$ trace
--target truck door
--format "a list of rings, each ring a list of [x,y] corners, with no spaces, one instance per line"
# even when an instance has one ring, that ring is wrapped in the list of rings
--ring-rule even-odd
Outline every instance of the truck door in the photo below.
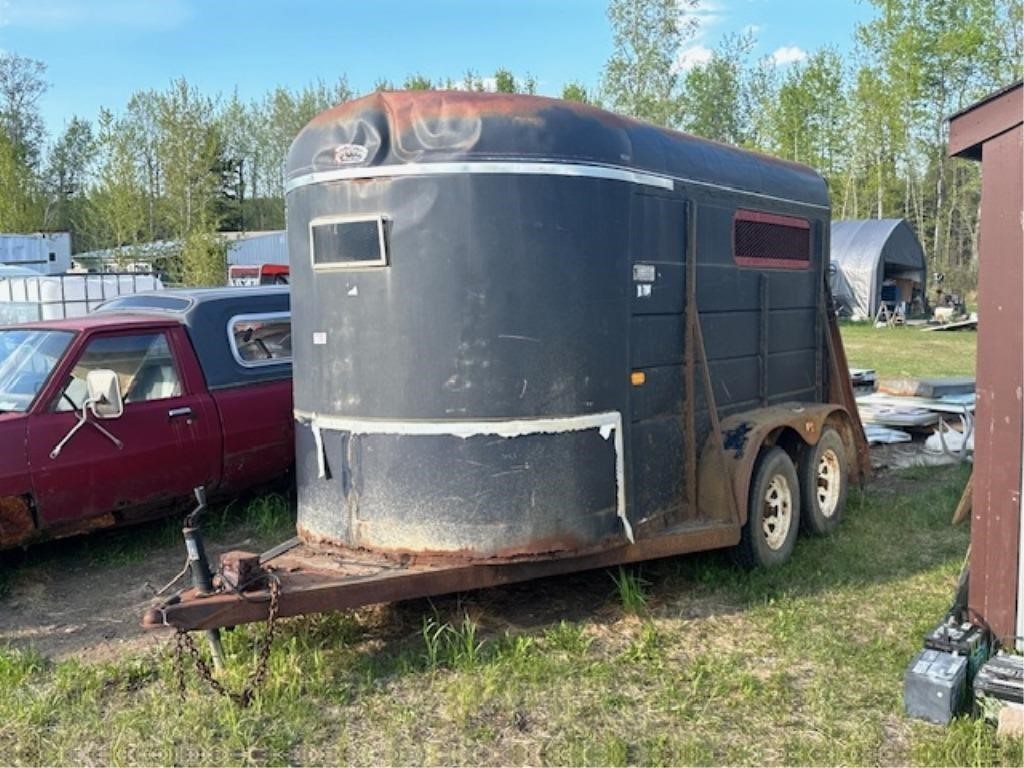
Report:
[[[684,201],[656,195],[639,194],[634,197],[631,215],[631,307],[629,349],[631,372],[630,403],[631,503],[636,521],[662,517],[674,522],[682,510],[686,497],[684,464],[689,436],[684,433],[684,340],[686,205]]]
[[[167,329],[97,334],[86,342],[76,360],[63,369],[65,383],[47,410],[33,415],[28,426],[29,454],[33,486],[41,522],[43,526],[115,512],[140,512],[188,497],[195,485],[215,483],[219,472],[220,434],[216,413],[206,392],[185,377],[184,361],[181,336]],[[86,373],[95,369],[111,369],[118,374],[125,405],[122,416],[97,422],[122,443],[121,447],[91,424],[79,430],[64,446],[54,459],[50,454],[72,427],[86,397]]]

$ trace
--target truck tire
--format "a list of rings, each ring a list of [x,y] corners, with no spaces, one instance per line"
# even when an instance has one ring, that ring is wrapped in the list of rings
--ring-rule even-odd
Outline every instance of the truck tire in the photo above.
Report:
[[[846,501],[848,482],[848,471],[845,448],[842,439],[835,429],[826,426],[822,432],[817,444],[806,449],[801,457],[799,472],[803,502],[803,512],[801,518],[801,527],[805,533],[820,536],[830,535],[840,524]]]
[[[749,492],[747,520],[741,532],[741,539],[735,550],[735,559],[745,568],[773,568],[785,562],[793,552],[800,522],[800,489],[796,470],[788,454],[780,448],[774,447],[762,451],[755,466]]]

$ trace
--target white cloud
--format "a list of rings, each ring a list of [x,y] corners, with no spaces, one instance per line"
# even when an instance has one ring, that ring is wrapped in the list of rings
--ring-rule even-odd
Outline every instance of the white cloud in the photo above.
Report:
[[[713,58],[713,51],[709,48],[700,44],[696,44],[683,49],[677,57],[675,66],[677,71],[686,71],[700,65],[706,64]]]
[[[72,0],[3,0],[0,4],[0,27],[9,26],[28,28],[40,28],[60,26],[99,25],[140,28],[158,28],[163,29],[177,27],[189,17],[190,11],[184,0],[91,0],[87,2]]]
[[[807,57],[807,52],[797,46],[782,46],[773,51],[770,57],[773,63],[777,66],[782,66],[805,60]]]
[[[694,22],[692,33],[687,43],[676,56],[675,71],[687,71],[697,66],[706,64],[713,58],[713,49],[702,42],[709,40],[709,33],[724,22],[728,15],[723,0],[699,0],[697,8],[690,8],[685,2],[680,2],[683,18]]]
[[[692,9],[684,7],[686,14],[697,19],[702,29],[703,28],[714,25],[722,20],[726,15],[725,9],[723,3],[718,0],[701,0],[696,8]]]

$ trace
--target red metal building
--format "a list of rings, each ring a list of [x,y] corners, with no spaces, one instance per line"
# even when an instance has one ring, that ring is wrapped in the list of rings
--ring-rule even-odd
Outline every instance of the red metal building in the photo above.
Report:
[[[1021,573],[1021,499],[1024,488],[1021,457],[1024,452],[1024,418],[1022,412],[1024,369],[1024,149],[1024,88],[1021,81],[980,101],[950,118],[949,155],[982,162],[982,186],[978,296],[977,409],[971,543],[971,577],[969,603],[1003,639],[1024,634],[1021,588],[1024,583]]]

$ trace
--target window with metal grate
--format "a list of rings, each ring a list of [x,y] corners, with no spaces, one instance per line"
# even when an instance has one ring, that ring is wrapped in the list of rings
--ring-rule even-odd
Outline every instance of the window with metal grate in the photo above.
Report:
[[[806,219],[747,210],[738,210],[734,216],[733,247],[734,261],[741,266],[768,268],[803,269],[810,265],[810,224]]]

